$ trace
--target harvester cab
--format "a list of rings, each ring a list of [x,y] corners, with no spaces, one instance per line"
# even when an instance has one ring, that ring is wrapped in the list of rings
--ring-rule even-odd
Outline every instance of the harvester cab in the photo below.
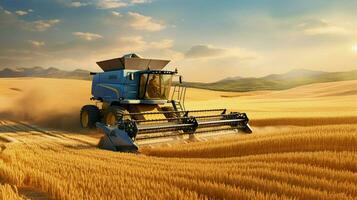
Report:
[[[177,75],[177,70],[171,71],[162,69],[169,63],[169,60],[147,59],[141,58],[135,54],[129,54],[122,57],[98,62],[97,63],[104,72],[92,73],[93,77],[92,81],[91,100],[96,101],[96,105],[86,105],[82,107],[80,114],[80,121],[83,128],[97,128],[103,131],[104,135],[99,142],[99,147],[104,149],[116,151],[134,151],[139,150],[135,140],[144,140],[153,138],[168,137],[186,134],[194,134],[200,132],[215,131],[231,129],[240,130],[247,133],[251,133],[252,131],[248,123],[248,116],[244,113],[232,112],[228,113],[226,109],[194,110],[189,111],[185,109],[186,88],[181,85],[182,81],[182,77]],[[180,77],[177,82],[172,81],[176,77]]]

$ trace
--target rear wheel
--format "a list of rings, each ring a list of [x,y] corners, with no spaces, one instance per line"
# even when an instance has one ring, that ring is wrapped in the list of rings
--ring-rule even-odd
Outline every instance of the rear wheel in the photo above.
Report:
[[[80,112],[80,119],[81,127],[84,128],[95,128],[95,123],[100,121],[100,112],[98,107],[94,105],[87,105],[83,106]]]
[[[129,113],[125,108],[118,106],[110,106],[106,112],[105,113],[104,119],[104,123],[110,126],[112,126],[116,125],[118,121],[121,117],[123,114],[127,114]],[[124,116],[124,119],[130,119],[130,116]]]

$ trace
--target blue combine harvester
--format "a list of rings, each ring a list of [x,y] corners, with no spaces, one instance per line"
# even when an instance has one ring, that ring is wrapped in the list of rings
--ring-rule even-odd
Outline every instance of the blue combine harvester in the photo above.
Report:
[[[141,58],[135,54],[129,54],[122,57],[98,62],[97,63],[104,72],[90,74],[93,75],[92,86],[92,95],[91,100],[96,101],[96,105],[86,105],[82,107],[80,114],[80,123],[83,128],[99,128],[105,133],[98,144],[100,148],[116,151],[134,151],[139,150],[134,140],[141,139],[156,138],[211,131],[218,131],[230,129],[239,130],[248,133],[252,132],[248,122],[248,118],[245,113],[231,112],[227,113],[226,109],[194,110],[190,111],[185,109],[184,103],[186,94],[186,88],[181,85],[182,81],[182,77],[177,75],[177,70],[173,71],[163,70],[170,60],[146,59]],[[177,83],[172,81],[178,76]]]

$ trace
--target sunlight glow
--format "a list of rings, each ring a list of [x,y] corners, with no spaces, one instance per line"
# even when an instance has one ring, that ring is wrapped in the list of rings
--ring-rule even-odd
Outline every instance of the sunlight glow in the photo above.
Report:
[[[353,51],[357,52],[357,45],[353,45],[352,47],[352,51]]]

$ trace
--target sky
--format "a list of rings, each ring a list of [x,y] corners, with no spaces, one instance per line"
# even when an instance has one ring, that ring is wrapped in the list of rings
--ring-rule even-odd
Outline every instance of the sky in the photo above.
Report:
[[[178,69],[186,81],[212,82],[228,77],[240,76],[247,77],[258,77],[274,73],[284,73],[294,69],[303,69],[327,71],[345,71],[357,69],[357,0],[227,0],[223,1],[215,0],[86,0],[0,0],[0,68],[31,67],[35,66],[54,67],[66,70],[81,69],[101,71],[94,62],[121,56],[128,53],[136,53],[146,58],[171,59],[168,69]]]

